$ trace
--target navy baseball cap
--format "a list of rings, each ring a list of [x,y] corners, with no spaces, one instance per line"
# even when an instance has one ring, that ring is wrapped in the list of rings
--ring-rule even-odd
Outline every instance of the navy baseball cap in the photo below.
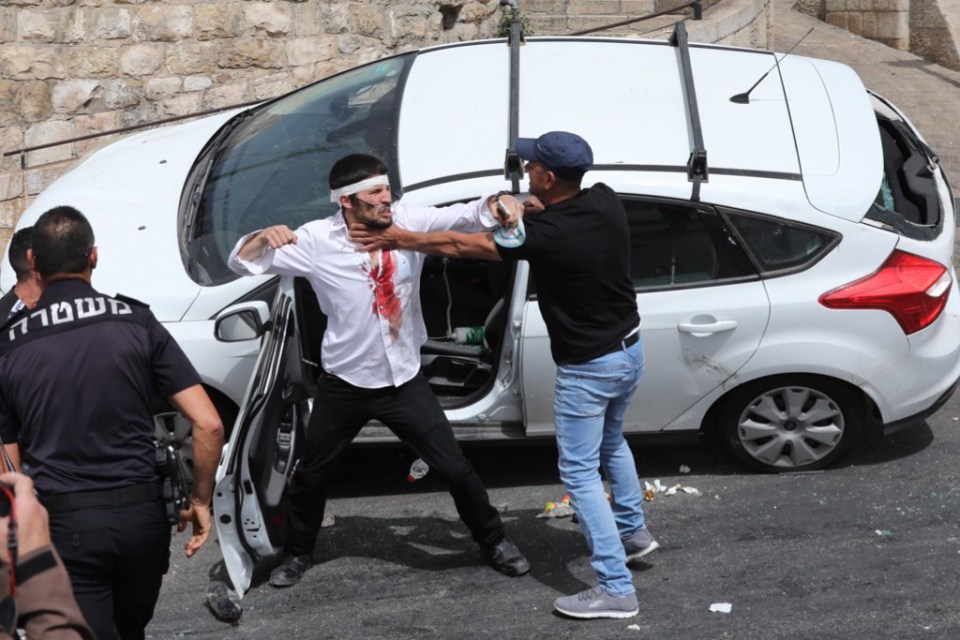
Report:
[[[525,161],[538,161],[562,179],[574,181],[580,180],[585,172],[593,165],[593,155],[589,144],[581,137],[572,133],[561,131],[553,131],[544,134],[537,138],[518,138],[516,145],[517,154]]]

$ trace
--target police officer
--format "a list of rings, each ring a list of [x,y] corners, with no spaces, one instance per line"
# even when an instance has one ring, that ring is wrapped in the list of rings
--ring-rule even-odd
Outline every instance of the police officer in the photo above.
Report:
[[[40,294],[40,284],[36,274],[31,267],[26,255],[31,243],[32,227],[27,227],[17,231],[10,240],[8,251],[9,260],[17,279],[16,283],[0,300],[0,326],[11,317],[23,309],[35,306]]]
[[[189,508],[181,513],[180,532],[191,522],[192,535],[185,546],[190,558],[206,541],[211,527],[210,507],[215,469],[223,443],[222,424],[195,371],[177,344],[144,304],[120,297],[112,298],[93,290],[90,279],[98,258],[91,225],[79,211],[65,205],[45,212],[34,226],[29,261],[40,276],[43,290],[37,306],[0,329],[0,435],[6,443],[18,442],[24,470],[31,477],[49,516],[52,541],[67,568],[78,604],[99,640],[144,638],[144,629],[151,619],[168,562],[171,535],[157,469],[151,403],[157,393],[192,421],[195,475]]]

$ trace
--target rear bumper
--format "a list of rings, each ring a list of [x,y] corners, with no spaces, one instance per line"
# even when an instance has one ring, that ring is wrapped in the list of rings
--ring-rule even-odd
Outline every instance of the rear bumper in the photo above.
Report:
[[[921,424],[924,420],[938,411],[951,397],[960,385],[960,378],[957,378],[948,389],[943,392],[931,406],[926,409],[911,416],[891,422],[882,425],[882,434],[886,436],[906,428]]]

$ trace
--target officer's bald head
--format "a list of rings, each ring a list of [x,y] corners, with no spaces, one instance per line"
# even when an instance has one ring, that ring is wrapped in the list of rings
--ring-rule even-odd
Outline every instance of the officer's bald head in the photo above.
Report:
[[[81,212],[71,206],[59,206],[46,211],[34,224],[32,236],[32,254],[36,271],[44,278],[59,274],[83,274],[92,266],[90,260],[91,252],[94,247],[94,234],[89,222]]]

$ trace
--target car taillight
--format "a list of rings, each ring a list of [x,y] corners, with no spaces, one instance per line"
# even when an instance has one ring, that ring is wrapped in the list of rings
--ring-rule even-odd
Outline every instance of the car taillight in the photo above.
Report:
[[[895,250],[875,273],[823,294],[819,299],[820,303],[829,308],[840,309],[877,309],[889,312],[908,335],[927,327],[938,318],[946,303],[952,282],[949,270],[939,263],[911,254]]]

